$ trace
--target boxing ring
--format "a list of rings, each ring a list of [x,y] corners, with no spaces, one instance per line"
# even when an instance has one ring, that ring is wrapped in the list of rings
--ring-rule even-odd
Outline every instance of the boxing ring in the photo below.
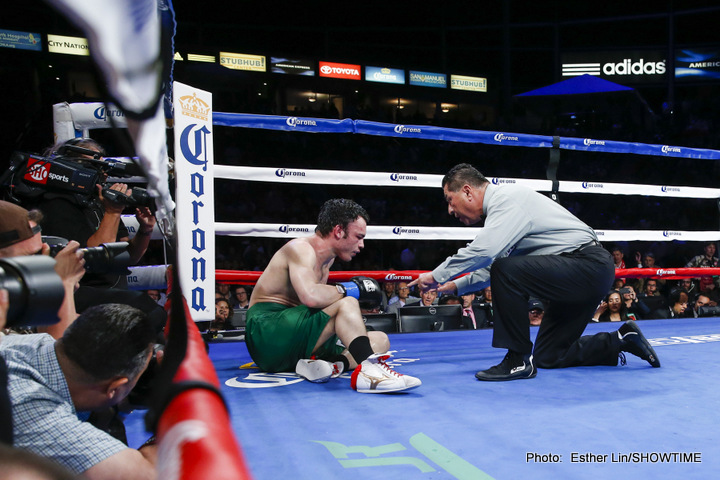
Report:
[[[254,368],[242,340],[211,343],[208,351],[230,410],[230,423],[246,455],[246,461],[254,478],[336,479],[401,478],[437,479],[588,478],[648,475],[658,478],[707,478],[720,468],[715,407],[720,373],[700,366],[713,363],[719,352],[720,324],[715,318],[640,321],[640,326],[657,351],[663,367],[656,370],[633,356],[626,366],[541,370],[534,381],[487,384],[473,379],[476,370],[498,363],[504,353],[492,348],[489,330],[391,334],[394,369],[422,378],[424,386],[410,393],[368,398],[349,389],[349,374],[325,384],[310,384],[292,374],[265,374]],[[597,179],[569,181],[557,179],[562,152],[599,152],[624,155],[645,155],[708,161],[720,159],[720,152],[680,147],[408,125],[395,125],[361,121],[214,113],[213,126],[331,135],[336,134],[464,143],[542,151],[547,157],[546,179],[491,176],[493,184],[518,183],[558,198],[565,194],[626,195],[718,202],[720,188],[612,183]],[[214,165],[214,179],[275,185],[290,191],[300,185],[338,185],[347,190],[372,187],[375,194],[382,197],[384,187],[438,189],[446,164],[435,174],[366,170],[331,170],[278,165],[266,166]],[[370,225],[367,231],[367,242],[402,239],[410,242],[469,241],[475,236],[475,228],[422,225]],[[312,223],[292,223],[280,219],[262,223],[214,221],[214,235],[285,240],[310,234],[315,229]],[[717,241],[720,237],[718,230],[602,230],[595,230],[602,242]],[[717,271],[667,268],[623,270],[617,275],[674,279]],[[409,280],[423,270],[361,271],[333,271],[333,280],[343,280],[358,273],[385,281]],[[254,284],[261,272],[217,270],[214,280],[234,284]],[[129,437],[136,445],[146,438],[141,412],[134,412],[125,419]],[[607,324],[590,324],[587,333],[615,329]],[[139,273],[136,288],[149,288]]]

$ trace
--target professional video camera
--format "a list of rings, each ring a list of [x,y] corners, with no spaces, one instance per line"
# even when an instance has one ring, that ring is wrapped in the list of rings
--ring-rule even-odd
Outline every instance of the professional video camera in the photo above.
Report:
[[[61,279],[54,269],[55,261],[51,258],[43,255],[13,257],[0,259],[0,287],[8,291],[10,304],[6,323],[6,327],[30,327],[53,324],[59,321],[57,313],[64,299],[65,293]]]
[[[77,251],[82,251],[86,271],[90,273],[104,273],[122,275],[126,275],[131,273],[127,268],[130,263],[130,254],[127,249],[129,242],[113,242],[111,243],[105,243],[95,247],[82,248]],[[50,256],[53,257],[68,244],[68,240],[64,238],[55,236],[42,236],[42,242],[50,246]]]
[[[143,175],[142,171],[133,164],[109,159],[102,159],[97,152],[79,147],[72,147],[73,152],[86,154],[86,157],[61,155],[48,157],[15,151],[11,156],[9,169],[0,179],[0,184],[9,190],[10,197],[17,203],[21,203],[21,199],[36,199],[47,193],[66,194],[76,194],[89,197],[97,194],[96,184],[103,184],[103,193],[112,201],[129,206],[140,206],[154,207],[154,202],[145,189],[134,187],[130,196],[110,190],[110,185],[105,184],[105,177],[127,177]]]

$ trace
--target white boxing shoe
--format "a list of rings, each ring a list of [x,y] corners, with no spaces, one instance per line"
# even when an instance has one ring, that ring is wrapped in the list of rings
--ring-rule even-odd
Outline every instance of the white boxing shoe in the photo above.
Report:
[[[400,374],[387,365],[386,361],[392,357],[391,352],[379,354],[374,354],[357,366],[352,375],[351,380],[351,384],[352,388],[361,393],[387,393],[403,391],[418,387],[423,383],[417,378],[412,376]]]
[[[296,365],[296,374],[313,383],[325,383],[331,378],[336,378],[341,375],[344,369],[344,366],[342,362],[336,362],[332,363],[327,361],[314,359],[299,359]]]

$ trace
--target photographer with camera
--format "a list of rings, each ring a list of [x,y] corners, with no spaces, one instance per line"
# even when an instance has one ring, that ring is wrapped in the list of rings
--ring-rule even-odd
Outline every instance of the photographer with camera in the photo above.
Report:
[[[109,173],[116,167],[103,159],[104,149],[94,140],[87,138],[77,138],[66,141],[50,151],[57,156],[49,159],[61,159],[65,164],[74,163],[95,174],[97,183],[91,187],[95,190],[78,193],[55,189],[45,191],[33,205],[43,213],[42,227],[45,234],[76,241],[83,247],[95,247],[116,242],[128,242],[129,265],[136,265],[148,248],[156,220],[149,207],[151,200],[142,189],[129,188],[125,183],[105,184]],[[79,313],[92,306],[107,303],[123,303],[139,309],[148,315],[158,335],[158,340],[163,341],[161,333],[167,318],[165,310],[141,292],[128,290],[126,274],[107,273],[90,273],[85,276],[75,294],[75,302]],[[129,232],[120,219],[122,214],[127,207],[133,207],[140,227],[133,238],[129,240]]]
[[[147,368],[153,354],[155,333],[146,315],[134,308],[120,304],[107,304],[89,308],[79,316],[58,341],[45,334],[7,336],[0,344],[0,355],[7,366],[9,380],[8,384],[14,424],[14,445],[51,459],[84,478],[95,479],[125,478],[140,479],[156,479],[155,462],[158,448],[151,444],[135,449],[130,448],[109,434],[84,421],[90,412],[107,408],[120,403],[129,393]]]
[[[49,254],[50,247],[42,242],[41,232],[38,224],[41,220],[41,215],[36,211],[28,211],[17,205],[0,200],[0,259],[30,256],[40,253],[45,255]],[[37,328],[39,332],[49,334],[55,338],[60,338],[65,330],[77,317],[74,295],[78,283],[85,273],[83,254],[79,249],[79,242],[70,242],[55,255],[54,270],[61,279],[64,292],[64,297],[57,315],[61,321],[56,323],[40,325]]]

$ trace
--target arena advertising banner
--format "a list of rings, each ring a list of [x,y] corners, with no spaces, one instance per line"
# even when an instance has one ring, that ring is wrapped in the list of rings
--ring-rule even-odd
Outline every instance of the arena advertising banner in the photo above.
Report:
[[[212,111],[212,94],[174,81],[173,88],[173,104],[175,112],[174,138],[176,189],[177,256],[182,292],[187,300],[194,321],[214,319],[215,263],[214,190],[214,166]]]
[[[90,56],[87,39],[80,37],[61,36],[59,35],[47,34],[47,41],[48,51],[52,53],[86,56]]]
[[[717,81],[720,77],[720,48],[708,49],[697,48],[699,49],[688,49],[676,50],[675,55],[675,79],[681,81],[694,81],[713,80]]]
[[[220,52],[220,65],[230,69],[250,71],[261,72],[266,72],[266,57],[264,56],[246,54],[225,52]]]
[[[562,76],[567,77],[587,74],[594,75],[607,80],[622,84],[658,82],[666,80],[667,68],[666,52],[659,50],[643,50],[638,51],[586,52],[567,52],[562,54]]]
[[[373,82],[396,84],[405,84],[405,71],[402,69],[396,69],[383,67],[365,66],[365,80]]]
[[[9,30],[0,29],[0,47],[6,48],[41,51],[42,47],[40,39],[41,38],[39,33],[35,33]]]
[[[409,73],[409,84],[411,85],[441,88],[447,88],[447,75],[440,73],[435,73],[410,70]]]
[[[322,61],[319,64],[319,77],[335,78],[355,80],[361,80],[362,78],[360,73],[361,65],[339,63],[335,63]]]
[[[487,78],[456,75],[451,75],[450,88],[452,89],[469,91],[480,92],[487,92]]]
[[[271,72],[273,73],[294,75],[311,76],[315,76],[316,74],[315,62],[309,60],[284,58],[278,57],[271,57]]]

